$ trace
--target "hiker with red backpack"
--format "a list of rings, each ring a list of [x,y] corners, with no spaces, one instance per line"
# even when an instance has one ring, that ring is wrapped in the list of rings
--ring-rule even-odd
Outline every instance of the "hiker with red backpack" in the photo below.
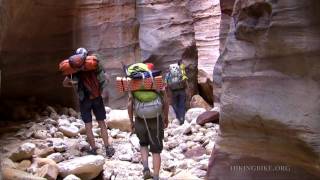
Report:
[[[159,175],[161,163],[161,157],[160,155],[163,149],[164,128],[168,127],[168,113],[169,107],[166,93],[164,89],[144,89],[142,90],[138,90],[130,91],[129,95],[128,106],[128,112],[131,124],[132,129],[137,135],[139,139],[141,156],[142,157],[143,173],[143,178],[146,179],[152,178],[155,180],[159,180]],[[140,75],[143,76],[142,82],[147,77],[151,76],[151,78],[154,79],[152,76],[156,74],[154,70],[152,73],[153,65],[151,64],[136,63],[138,64],[131,65],[126,72],[134,78]],[[153,164],[153,174],[152,176],[149,167],[148,160],[149,150],[152,154]]]
[[[186,90],[188,90],[188,81],[187,83],[188,78],[186,75],[185,69],[185,65],[180,61],[177,62],[179,63],[171,64],[169,67],[169,71],[166,75],[165,77],[165,81],[167,85],[167,91],[170,91],[171,97],[171,102],[177,118],[181,126],[184,123],[186,110],[186,99],[187,97]]]
[[[115,152],[114,148],[110,145],[108,141],[108,137],[107,128],[105,124],[106,114],[105,108],[102,97],[102,93],[106,85],[105,81],[105,77],[104,70],[102,66],[99,62],[96,55],[88,55],[88,51],[84,48],[78,48],[75,55],[71,56],[69,59],[64,61],[60,63],[60,68],[66,76],[65,80],[63,82],[64,87],[74,87],[76,88],[80,103],[80,107],[81,117],[85,124],[87,139],[91,147],[91,149],[86,150],[90,154],[97,155],[97,148],[95,144],[94,136],[92,130],[92,117],[91,110],[94,114],[101,130],[101,134],[105,147],[107,157],[112,157]]]

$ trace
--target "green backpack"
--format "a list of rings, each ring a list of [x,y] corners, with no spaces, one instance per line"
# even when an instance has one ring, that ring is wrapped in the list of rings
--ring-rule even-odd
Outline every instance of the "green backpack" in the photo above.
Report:
[[[133,94],[134,98],[135,98],[141,102],[150,102],[154,100],[158,97],[158,94],[156,92],[152,91],[134,91]]]
[[[131,75],[136,72],[141,72],[150,71],[148,67],[145,63],[136,63],[131,65],[130,65],[127,70],[129,76],[130,75]]]

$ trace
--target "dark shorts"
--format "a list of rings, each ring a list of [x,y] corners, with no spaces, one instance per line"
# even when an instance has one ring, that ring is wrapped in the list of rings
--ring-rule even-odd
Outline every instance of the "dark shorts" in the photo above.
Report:
[[[80,110],[82,119],[85,123],[89,123],[92,122],[92,114],[91,112],[93,111],[97,121],[102,121],[106,119],[106,113],[103,101],[101,96],[98,97],[94,99],[85,98],[84,100],[80,102]]]
[[[164,128],[163,122],[161,117],[159,117],[159,123],[157,126],[157,118],[151,119],[146,119],[148,127],[149,127],[150,135],[152,140],[150,140],[148,132],[144,121],[142,118],[136,117],[135,122],[135,131],[140,142],[139,142],[141,146],[150,146],[150,152],[155,153],[161,153],[163,149]],[[157,127],[158,125],[159,127],[159,128]]]

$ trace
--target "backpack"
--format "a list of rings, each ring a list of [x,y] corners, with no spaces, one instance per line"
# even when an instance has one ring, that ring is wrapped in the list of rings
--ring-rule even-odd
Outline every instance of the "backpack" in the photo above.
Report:
[[[69,58],[70,59],[64,60],[59,64],[59,69],[64,75],[68,75],[73,74],[77,72],[81,69],[83,71],[87,71],[96,70],[98,67],[98,61],[96,56],[87,56],[85,57],[81,55],[74,55]],[[82,59],[85,58],[85,60]]]
[[[143,79],[151,77],[153,77],[161,75],[161,71],[159,70],[151,70],[148,65],[148,64],[153,66],[154,65],[150,63],[144,64],[146,63],[135,63],[127,66],[123,64],[124,72],[125,70],[126,76],[127,76],[133,79]]]
[[[156,99],[158,95],[156,92],[152,91],[134,91],[133,94],[134,98],[138,99],[141,102],[150,102]]]
[[[177,90],[184,89],[186,87],[186,83],[185,82],[183,73],[181,68],[177,63],[175,64],[171,64],[169,67],[169,72],[167,76],[167,80],[168,86],[171,90]]]
[[[134,111],[136,115],[137,116],[143,119],[157,118],[158,117],[162,114],[162,107],[163,105],[161,96],[157,93],[155,92],[157,96],[156,97],[154,100],[147,102],[143,102],[139,100],[140,99],[134,97]]]

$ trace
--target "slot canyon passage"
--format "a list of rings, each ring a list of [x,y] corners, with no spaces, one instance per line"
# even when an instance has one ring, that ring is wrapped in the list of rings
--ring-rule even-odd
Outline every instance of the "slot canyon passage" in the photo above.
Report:
[[[127,100],[126,94],[117,92],[115,78],[124,75],[121,68],[121,62],[128,64],[136,62],[152,62],[156,68],[165,72],[170,64],[182,59],[186,66],[192,96],[187,98],[186,122],[182,125],[177,124],[171,107],[169,115],[169,126],[165,131],[164,146],[160,176],[163,179],[198,179],[221,180],[279,179],[283,180],[320,179],[320,0],[126,0],[0,0],[0,116],[1,170],[0,179],[142,179],[142,170],[140,148],[136,135],[129,132],[130,126],[126,108]],[[98,156],[92,156],[81,150],[89,146],[84,131],[84,123],[79,118],[77,99],[72,89],[62,88],[63,75],[58,70],[58,63],[69,56],[79,47],[84,47],[99,54],[108,80],[107,90],[110,96],[106,102],[108,133],[116,152],[112,158],[106,158],[98,125],[94,120],[94,134],[98,148]]]

